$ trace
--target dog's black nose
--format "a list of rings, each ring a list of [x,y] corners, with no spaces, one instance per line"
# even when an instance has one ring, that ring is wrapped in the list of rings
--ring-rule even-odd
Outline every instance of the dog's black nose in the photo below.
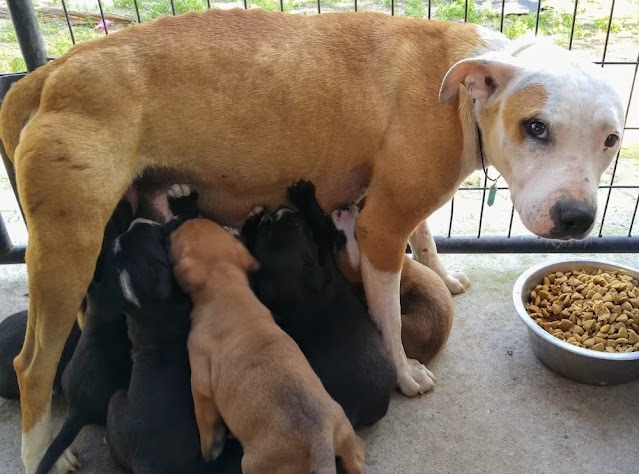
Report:
[[[586,201],[574,200],[567,200],[557,203],[551,210],[551,216],[555,225],[550,236],[552,238],[581,238],[585,237],[593,225],[596,214],[596,207]]]

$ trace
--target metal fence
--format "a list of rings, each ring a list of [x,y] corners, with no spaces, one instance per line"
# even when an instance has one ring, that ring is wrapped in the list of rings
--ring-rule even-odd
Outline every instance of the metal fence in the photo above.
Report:
[[[208,8],[257,7],[291,13],[318,14],[329,11],[382,11],[388,14],[479,23],[497,29],[512,37],[525,33],[549,35],[558,43],[571,49],[581,50],[610,74],[626,100],[624,137],[621,150],[603,177],[599,191],[600,210],[593,235],[585,240],[559,243],[535,237],[524,228],[514,210],[505,186],[499,186],[496,206],[486,207],[486,197],[489,183],[485,173],[477,173],[464,183],[449,205],[444,206],[429,220],[440,253],[639,252],[639,238],[633,235],[639,201],[639,106],[633,105],[639,67],[639,0],[569,0],[552,2],[541,0],[487,0],[481,4],[469,0],[294,0],[60,0],[59,7],[34,9],[31,0],[7,0],[16,38],[21,50],[22,60],[12,62],[30,71],[63,52],[70,45],[161,16]],[[0,218],[0,264],[22,262],[25,245],[12,245],[4,220]],[[0,100],[13,82],[23,75],[12,70],[13,74],[0,74]],[[50,29],[47,22],[65,26],[64,36],[58,28],[56,41],[53,45],[41,31]],[[3,160],[15,193],[13,171],[2,149]]]

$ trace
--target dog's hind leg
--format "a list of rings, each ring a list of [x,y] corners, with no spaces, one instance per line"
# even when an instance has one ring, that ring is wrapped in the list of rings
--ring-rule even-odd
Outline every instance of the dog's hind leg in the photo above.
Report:
[[[457,271],[448,272],[441,261],[437,252],[436,245],[433,237],[426,221],[423,221],[415,230],[409,238],[409,242],[414,256],[417,261],[428,267],[440,276],[452,294],[458,294],[464,292],[466,287],[469,285],[469,281],[464,273]]]
[[[22,418],[22,457],[27,474],[33,473],[52,439],[50,407],[53,380],[62,351],[94,271],[106,223],[133,177],[133,172],[127,173],[129,165],[118,152],[123,153],[122,144],[117,139],[117,131],[104,132],[104,125],[85,117],[43,113],[35,117],[24,129],[15,156],[18,192],[25,214],[29,237],[26,255],[30,299],[27,330],[23,347],[14,364],[20,386]],[[76,469],[78,461],[67,451],[56,464],[57,471]]]

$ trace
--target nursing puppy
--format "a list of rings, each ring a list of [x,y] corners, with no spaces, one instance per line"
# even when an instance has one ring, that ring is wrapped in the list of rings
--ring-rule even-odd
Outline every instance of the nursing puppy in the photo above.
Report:
[[[400,285],[401,327],[402,342],[407,356],[426,364],[439,352],[446,342],[451,331],[454,311],[453,302],[450,292],[443,281],[435,272],[406,255],[402,269]],[[336,228],[344,232],[346,243],[337,253],[337,260],[339,268],[348,281],[359,289],[364,298],[359,251],[355,234],[355,221],[360,209],[356,206],[352,205],[347,208],[334,211],[331,216]]]
[[[114,244],[118,236],[126,231],[133,218],[131,206],[123,199],[116,209],[105,230],[102,249],[86,298],[86,309],[84,313],[84,326],[76,349],[62,376],[62,387],[67,403],[67,416],[59,432],[47,450],[36,472],[40,474],[47,474],[63,453],[67,461],[79,467],[77,459],[66,450],[74,440],[84,425],[91,424],[105,425],[109,402],[114,392],[128,387],[131,373],[131,345],[128,338],[126,321],[124,313],[124,299],[119,287],[119,278],[115,266],[115,257],[118,251]]]
[[[364,469],[365,445],[356,435],[343,410],[328,394],[294,341],[276,325],[270,312],[257,298],[250,288],[247,273],[258,269],[258,264],[242,244],[214,222],[204,219],[186,221],[172,236],[170,251],[177,279],[193,300],[192,326],[188,343],[192,374],[192,389],[203,454],[207,459],[215,458],[223,446],[225,431],[222,420],[243,446],[242,471],[247,474],[290,473],[331,473],[336,471],[335,457],[340,457],[346,473],[361,473]]]
[[[169,232],[179,225],[180,219],[176,218],[164,226],[145,219],[134,219],[130,229],[116,240],[114,260],[117,268],[116,273],[124,300],[129,338],[132,344],[133,367],[128,391],[122,390],[113,395],[108,407],[107,424],[107,442],[112,455],[121,466],[137,473],[199,473],[204,467],[199,448],[199,440],[191,396],[189,363],[186,343],[190,327],[191,302],[188,296],[181,291],[175,280],[167,252],[167,239]]]
[[[260,263],[260,269],[250,277],[256,295],[272,312],[276,321],[297,343],[329,394],[339,403],[354,426],[372,425],[386,414],[396,379],[395,369],[363,300],[338,270],[334,256],[345,244],[344,233],[336,229],[330,217],[323,212],[316,200],[314,186],[309,182],[301,181],[288,189],[289,200],[298,208],[297,212],[285,207],[273,213],[264,211],[249,218],[242,229],[242,236],[251,252]]]
[[[19,353],[23,345],[27,326],[27,310],[23,310],[16,313],[9,315],[0,322],[0,397],[11,399],[18,399],[20,395],[17,377],[13,364],[13,360]],[[75,323],[64,347],[56,373],[53,388],[55,393],[59,390],[62,373],[71,358],[80,336],[80,329]]]

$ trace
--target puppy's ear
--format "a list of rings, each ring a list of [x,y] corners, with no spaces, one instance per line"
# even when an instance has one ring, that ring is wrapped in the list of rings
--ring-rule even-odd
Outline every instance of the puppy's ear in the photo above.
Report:
[[[205,285],[208,276],[205,271],[203,265],[191,257],[187,256],[178,261],[173,268],[174,274],[181,288],[187,293],[191,293]]]
[[[462,60],[453,65],[446,74],[441,85],[439,97],[442,104],[450,103],[457,95],[460,85],[464,85],[473,99],[484,102],[510,82],[517,72],[522,68],[518,65],[488,56],[479,57]]]

